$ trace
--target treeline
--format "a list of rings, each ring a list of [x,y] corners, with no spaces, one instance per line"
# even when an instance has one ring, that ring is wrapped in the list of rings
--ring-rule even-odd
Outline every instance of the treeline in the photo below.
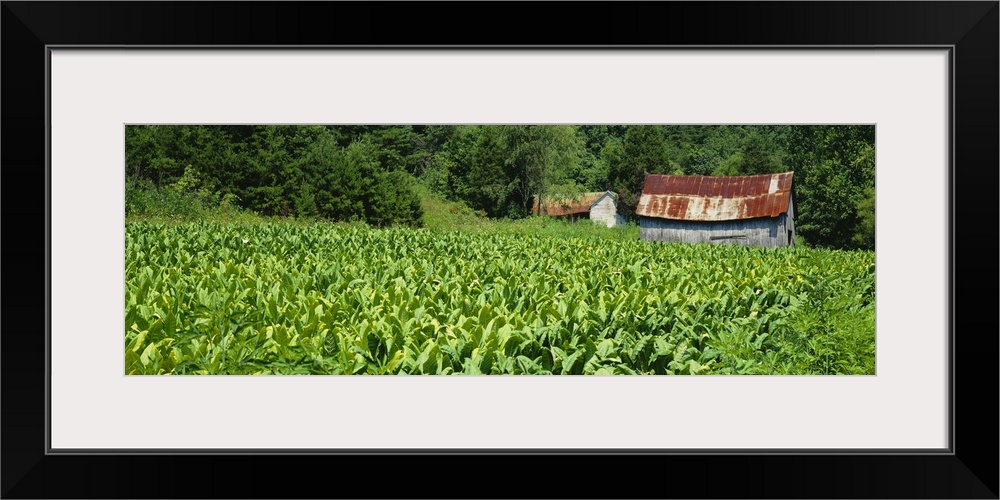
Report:
[[[266,215],[312,216],[338,220],[356,220],[379,226],[394,224],[420,225],[421,207],[410,183],[414,179],[448,199],[458,201],[488,217],[522,218],[528,215],[535,199],[611,189],[618,194],[622,213],[632,219],[646,174],[735,175],[795,171],[797,231],[811,246],[874,249],[875,126],[744,126],[554,125],[258,126],[130,126],[126,128],[126,161],[133,202],[143,193],[166,191],[192,193],[211,203],[230,203]]]
[[[411,136],[404,127],[253,126],[157,126],[127,126],[126,131],[126,211],[141,211],[153,192],[160,195],[157,199],[170,201],[169,194],[182,194],[198,203],[235,205],[265,215],[317,217],[342,221],[361,221],[377,226],[397,224],[419,225],[422,215],[419,197],[412,190],[405,166],[408,159],[400,155],[411,149]]]

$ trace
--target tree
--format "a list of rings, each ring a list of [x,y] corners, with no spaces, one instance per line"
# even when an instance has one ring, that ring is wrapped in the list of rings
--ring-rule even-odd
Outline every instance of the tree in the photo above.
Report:
[[[730,172],[736,172],[742,162],[739,156],[740,149],[739,144],[742,132],[740,128],[735,126],[718,126],[714,127],[706,127],[700,143],[688,146],[688,160],[685,166],[685,172],[690,175],[724,175]]]
[[[528,213],[534,200],[542,207],[546,198],[553,194],[573,194],[580,189],[571,181],[570,174],[579,164],[580,140],[572,126],[559,125],[529,126],[520,125],[516,126],[501,126],[500,131],[504,147],[504,157],[516,202],[523,208],[523,214]]]
[[[413,191],[409,174],[401,170],[376,172],[374,181],[370,186],[370,190],[366,194],[365,219],[368,223],[379,227],[397,224],[420,227],[423,212],[419,196]]]
[[[513,188],[511,180],[505,170],[505,143],[498,126],[472,126],[462,130],[449,141],[452,147],[450,154],[452,172],[449,175],[449,183],[456,198],[465,202],[474,209],[482,210],[492,217],[500,217],[506,215]]]
[[[443,169],[447,170],[447,190],[450,198],[464,202],[474,209],[481,210],[491,217],[524,217],[529,213],[533,200],[579,189],[571,175],[579,169],[580,140],[573,126],[495,125],[459,126],[442,146],[424,176],[425,182],[433,182],[440,187]]]
[[[788,133],[786,149],[789,153],[789,162],[794,170],[797,196],[797,231],[811,244],[824,247],[849,249],[853,248],[874,249],[874,233],[870,233],[870,237],[862,236],[874,227],[874,200],[867,200],[874,195],[875,161],[874,126],[852,125],[848,126],[806,126],[792,127]]]
[[[695,158],[709,133],[720,127],[699,125],[672,125],[660,127],[665,141],[669,144],[668,153],[671,164],[677,166],[684,174],[694,174],[692,167]],[[708,171],[699,175],[708,175],[712,170]]]
[[[610,140],[602,151],[602,158],[607,162],[609,182],[612,190],[618,195],[619,210],[630,219],[635,219],[634,213],[647,175],[654,173],[667,173],[668,163],[663,144],[663,138],[658,127],[653,126],[636,125],[627,127],[624,140],[620,141]]]
[[[753,175],[782,172],[783,168],[783,152],[775,140],[774,134],[769,131],[763,131],[756,127],[749,127],[745,132],[744,136],[740,142],[741,147],[740,162],[738,169],[740,175]]]
[[[187,199],[198,203],[236,200],[241,207],[268,215],[291,216],[317,216],[337,220],[359,220],[375,225],[402,224],[419,225],[422,211],[405,171],[407,154],[413,132],[411,127],[341,127],[272,125],[207,126],[126,126],[126,162],[128,175],[133,179],[127,186],[126,198],[137,202],[165,197],[134,197],[132,191],[144,188],[139,181],[148,182],[156,192],[159,184],[172,193],[171,202]]]
[[[364,221],[364,206],[361,194],[367,189],[376,168],[376,161],[372,146],[362,141],[351,143],[345,148],[340,147],[334,134],[325,133],[317,137],[308,150],[304,163],[309,166],[316,189],[313,195],[317,214],[322,217],[342,221]]]
[[[685,172],[692,175],[751,175],[780,172],[785,169],[785,151],[783,138],[787,132],[787,126],[718,126],[714,127],[701,127],[702,133],[690,130],[686,131],[683,137],[693,138],[702,137],[701,143],[679,144],[676,149],[684,152],[680,162]]]
[[[874,187],[868,187],[864,189],[863,194],[860,200],[857,204],[857,222],[853,239],[854,243],[862,248],[871,249],[875,248],[876,223],[875,214],[875,191]]]
[[[579,161],[569,173],[569,178],[576,184],[588,191],[599,191],[609,189],[607,165],[600,159],[600,152],[604,144],[612,135],[614,127],[605,125],[585,125],[575,127],[578,142],[580,146],[578,150]]]
[[[423,214],[419,198],[412,188],[410,175],[401,169],[380,164],[380,159],[386,156],[381,153],[379,145],[366,136],[359,137],[342,149],[332,135],[325,135],[313,144],[308,159],[309,163],[315,166],[317,189],[312,195],[315,199],[318,214],[323,217],[341,221],[362,221],[378,227],[396,224],[419,226]]]
[[[414,175],[423,181],[426,186],[434,192],[445,195],[449,195],[447,188],[447,175],[450,162],[445,147],[451,137],[455,134],[459,127],[452,125],[415,125],[412,127],[414,134],[414,151],[412,158],[414,165]]]

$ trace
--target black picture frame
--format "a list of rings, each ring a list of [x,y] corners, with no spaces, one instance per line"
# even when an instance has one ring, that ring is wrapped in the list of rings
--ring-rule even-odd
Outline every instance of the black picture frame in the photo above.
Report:
[[[26,278],[10,272],[2,323],[2,497],[7,498],[148,498],[455,497],[920,498],[998,498],[997,382],[996,251],[998,156],[998,55],[1000,2],[673,2],[555,3],[543,10],[537,3],[141,2],[4,2],[2,9],[2,111],[5,223],[9,236],[2,250],[10,269],[31,270]],[[950,47],[952,64],[952,170],[950,307],[952,320],[951,443],[950,452],[929,454],[721,453],[652,454],[510,453],[362,453],[353,455],[220,453],[49,454],[47,448],[47,302],[48,294],[47,46],[89,47],[126,46],[419,46],[764,47]]]

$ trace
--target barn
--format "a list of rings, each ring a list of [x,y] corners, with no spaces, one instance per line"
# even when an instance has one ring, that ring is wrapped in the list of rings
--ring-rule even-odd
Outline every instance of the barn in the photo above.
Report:
[[[603,223],[608,227],[613,227],[623,223],[623,217],[618,213],[615,201],[616,195],[610,191],[584,193],[571,197],[555,197],[543,200],[543,214],[575,221],[582,218],[588,217],[592,220]],[[532,213],[539,214],[537,199],[533,202]]]
[[[793,172],[744,176],[704,176],[648,175],[636,209],[642,239],[656,241],[698,243],[729,243],[750,246],[773,247],[793,246],[795,237]]]

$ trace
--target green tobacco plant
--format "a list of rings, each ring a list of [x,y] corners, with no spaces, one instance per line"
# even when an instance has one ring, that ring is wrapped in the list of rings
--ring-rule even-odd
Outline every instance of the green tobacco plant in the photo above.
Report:
[[[469,232],[322,223],[172,223],[143,221],[126,223],[126,274],[124,368],[126,374],[452,374],[456,375],[769,374],[874,374],[874,253],[800,248],[767,249],[733,246],[665,244],[638,240],[507,232]]]

